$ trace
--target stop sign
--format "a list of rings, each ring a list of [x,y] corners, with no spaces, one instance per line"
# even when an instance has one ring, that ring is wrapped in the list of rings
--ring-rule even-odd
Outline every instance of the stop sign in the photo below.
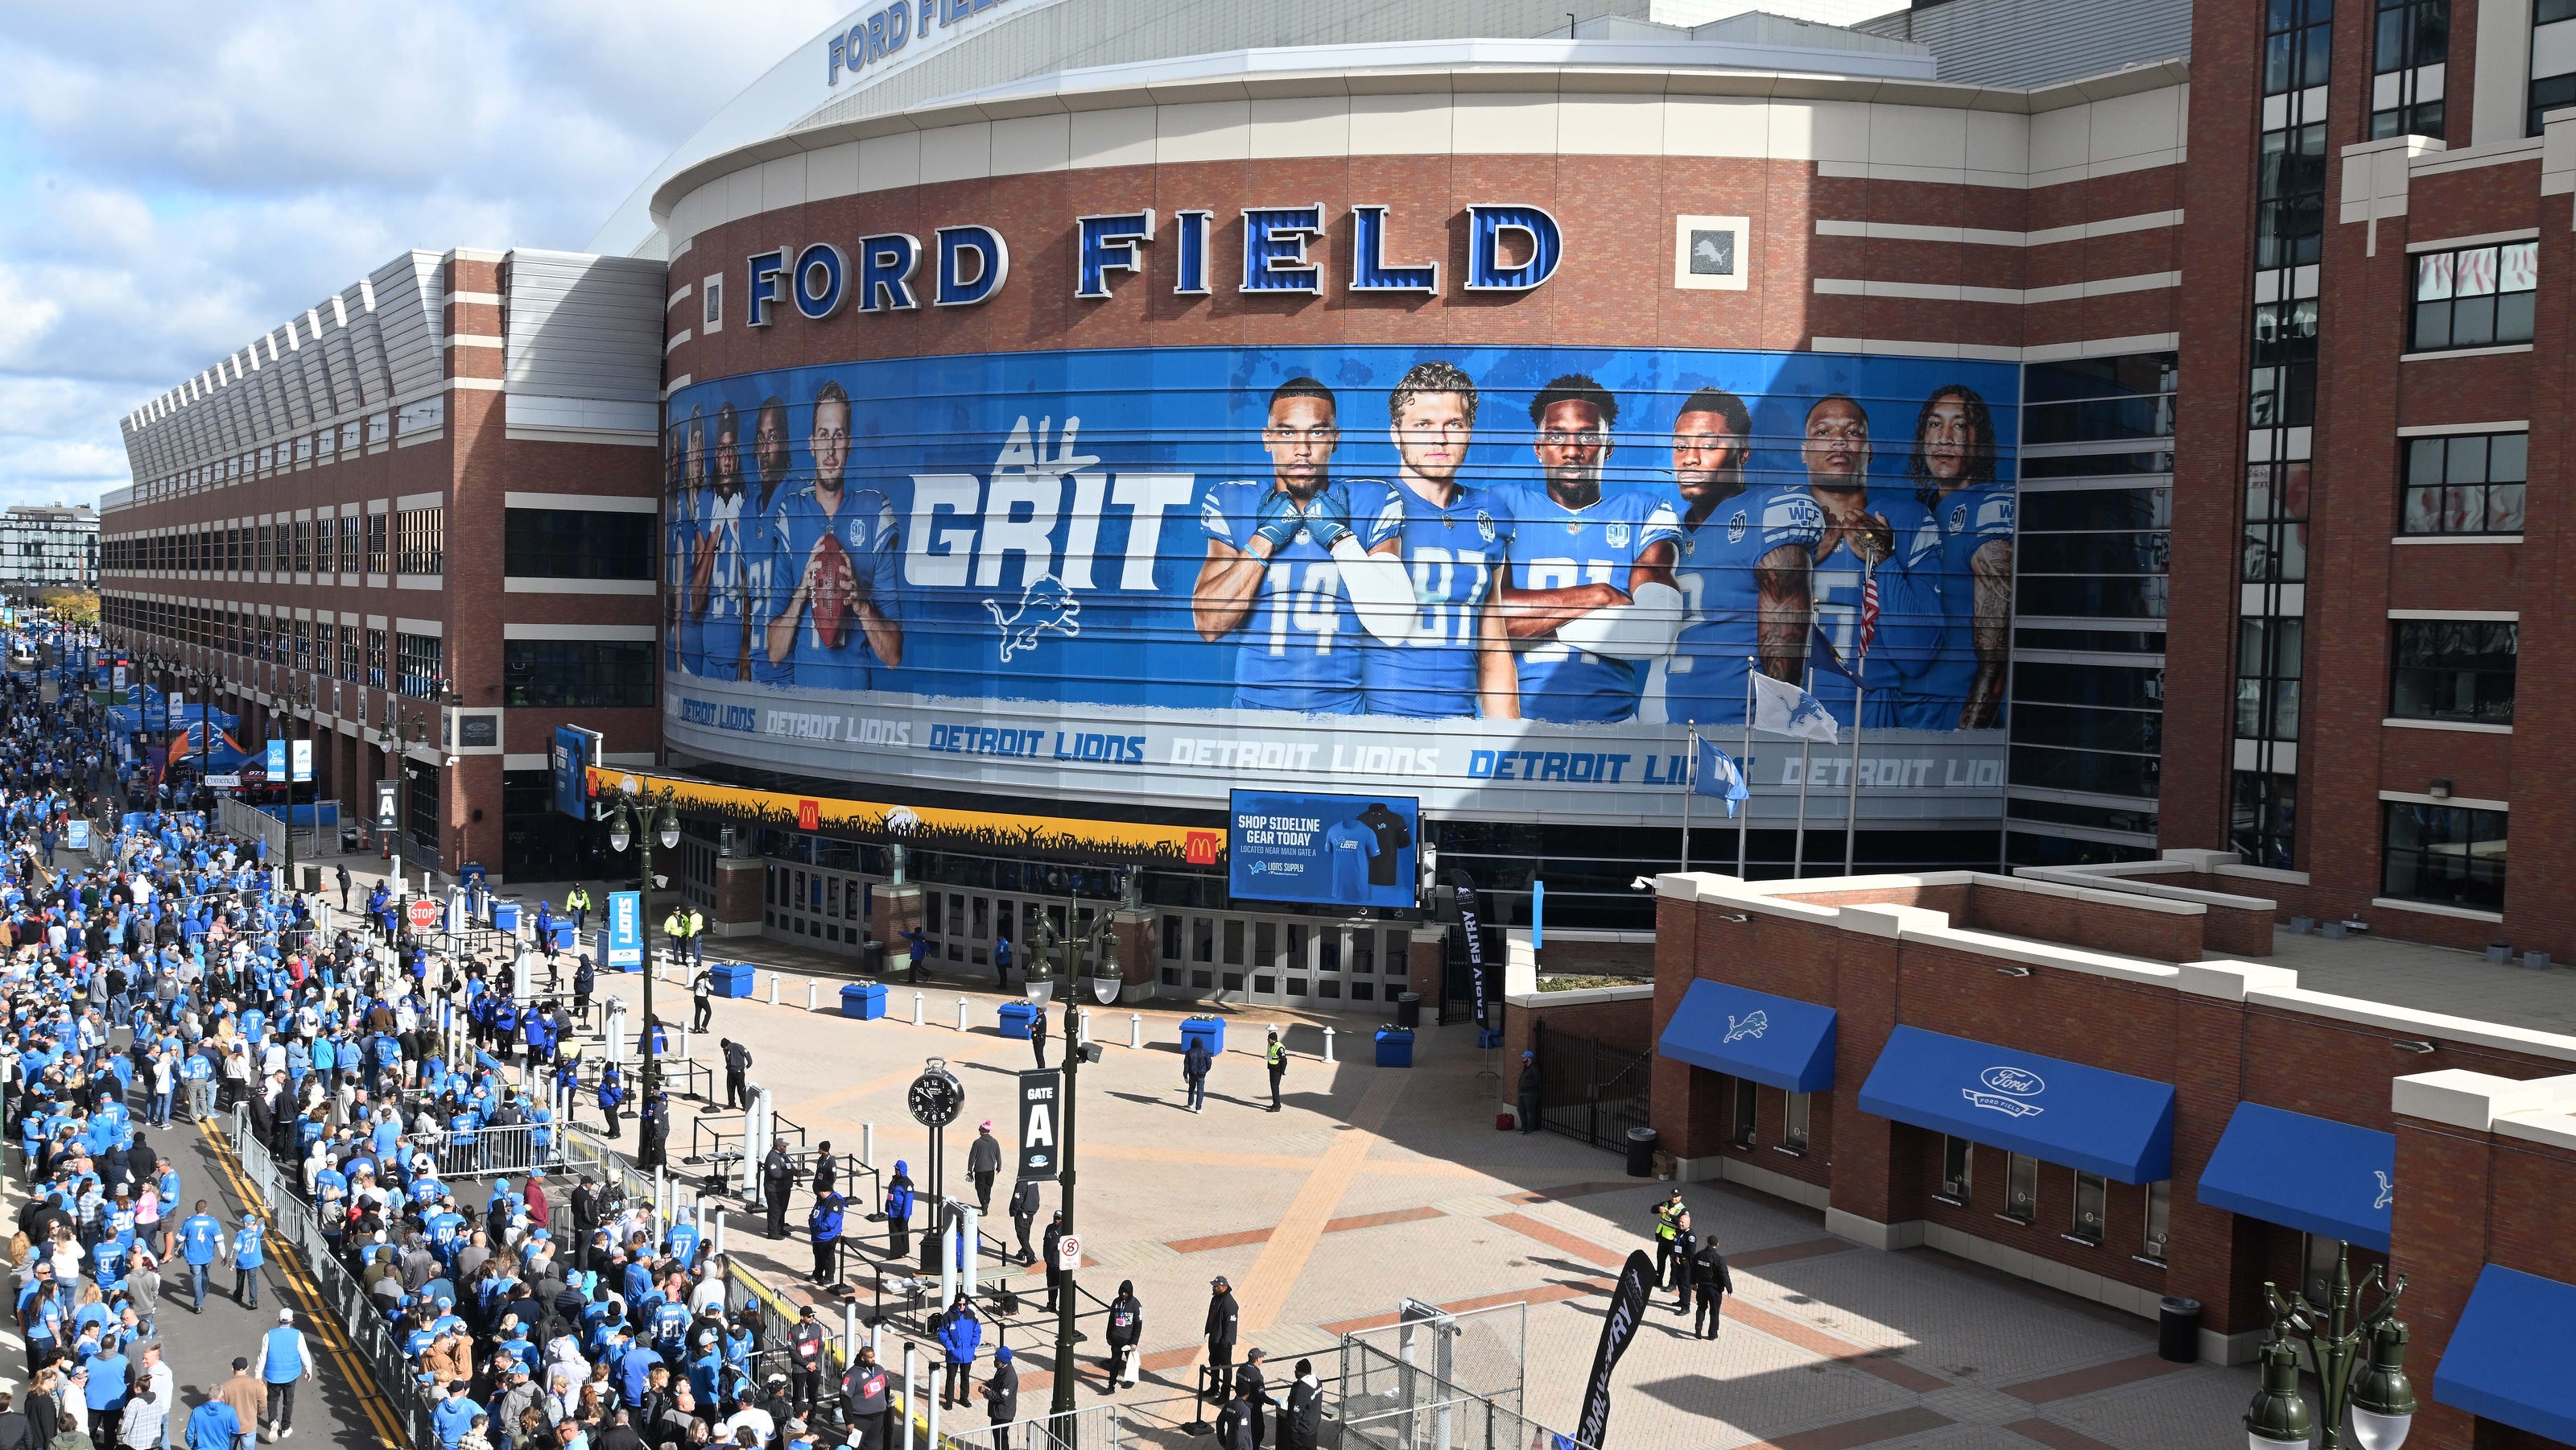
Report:
[[[407,913],[409,924],[416,930],[426,931],[439,927],[444,911],[443,904],[432,898],[423,897],[414,899],[408,904]]]

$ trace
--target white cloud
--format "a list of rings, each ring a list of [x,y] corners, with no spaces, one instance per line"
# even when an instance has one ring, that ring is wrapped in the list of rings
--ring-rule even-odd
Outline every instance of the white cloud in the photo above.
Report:
[[[430,0],[393,8],[295,0],[259,6],[14,4],[0,40],[0,159],[0,503],[89,499],[128,481],[117,421],[129,410],[410,247],[578,247],[651,166],[744,84],[848,7],[812,0],[739,7],[703,0],[535,0],[509,4]]]

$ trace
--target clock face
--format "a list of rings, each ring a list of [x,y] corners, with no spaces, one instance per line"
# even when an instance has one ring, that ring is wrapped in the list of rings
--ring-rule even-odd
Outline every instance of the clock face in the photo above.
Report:
[[[962,1109],[963,1087],[956,1078],[945,1071],[927,1071],[913,1082],[908,1093],[908,1106],[915,1119],[926,1127],[943,1127],[955,1120]]]

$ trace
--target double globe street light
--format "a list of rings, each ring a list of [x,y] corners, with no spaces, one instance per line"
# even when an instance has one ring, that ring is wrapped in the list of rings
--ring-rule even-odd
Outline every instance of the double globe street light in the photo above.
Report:
[[[666,787],[656,798],[620,789],[608,814],[608,843],[612,854],[623,854],[632,843],[639,851],[638,931],[649,943],[651,894],[655,882],[651,853],[656,842],[666,851],[677,848],[680,840],[680,821],[672,802],[672,794]],[[656,973],[648,945],[643,963],[642,1003],[643,1007],[641,1101],[649,1106],[659,1085],[659,1073],[656,1046],[658,1024],[653,1005],[653,984]]]
[[[2383,1270],[2374,1266],[2358,1286],[2350,1277],[2347,1245],[2339,1250],[2329,1307],[2317,1307],[2296,1291],[2286,1301],[2273,1284],[2265,1284],[2274,1323],[2262,1352],[2263,1382],[2244,1419],[2249,1450],[2307,1450],[2313,1442],[2328,1450],[2344,1450],[2346,1417],[2358,1450],[2400,1450],[2418,1405],[2403,1366],[2408,1330],[2394,1315],[2406,1281],[2401,1273],[2370,1313],[2355,1317],[2355,1297],[2380,1283]],[[2313,1414],[2301,1391],[2301,1369],[2293,1335],[2304,1341],[2319,1384],[2321,1417]]]

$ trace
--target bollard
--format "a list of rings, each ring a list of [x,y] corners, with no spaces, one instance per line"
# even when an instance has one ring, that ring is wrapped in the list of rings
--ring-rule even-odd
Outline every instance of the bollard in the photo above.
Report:
[[[942,1399],[927,1399],[925,1405],[927,1416],[927,1433],[925,1443],[927,1450],[938,1450],[942,1444],[940,1428]],[[911,1412],[911,1406],[906,1406],[907,1423]],[[932,1372],[935,1377],[939,1374],[935,1367]]]
[[[862,1137],[860,1159],[862,1165],[870,1168],[874,1168],[873,1139],[873,1121],[862,1123]]]
[[[961,1205],[959,1239],[963,1247],[962,1291],[971,1303],[977,1297],[980,1260],[979,1210]]]
[[[810,1013],[817,1010],[819,984],[809,978],[806,1009]]]
[[[858,1312],[854,1298],[844,1303],[843,1339],[845,1364],[855,1365],[859,1348],[858,1335]]]
[[[720,1204],[712,1210],[710,1228],[709,1244],[711,1257],[719,1260],[725,1251],[726,1214]],[[701,1198],[701,1216],[707,1215],[709,1211],[705,1207],[708,1200]]]
[[[1324,1043],[1321,1061],[1326,1064],[1335,1064],[1336,1060],[1334,1048],[1335,1030],[1332,1026],[1327,1025],[1322,1028]]]
[[[1131,1030],[1129,1047],[1141,1050],[1143,1046],[1143,1034],[1141,1014],[1130,1014]]]
[[[690,1057],[691,1053],[690,1041],[692,1033],[690,1028],[684,1027],[680,1029],[678,1055],[684,1060]]]
[[[770,974],[769,985],[768,1004],[772,1006],[778,1005],[779,999],[779,974],[774,968]],[[811,1004],[809,992],[809,1009]]]
[[[1088,1044],[1091,1040],[1090,1018],[1092,1013],[1088,1007],[1077,1008],[1076,1044]]]
[[[908,1339],[904,1346],[904,1401],[901,1413],[902,1425],[901,1450],[913,1450],[914,1438],[914,1416],[920,1403],[916,1388],[918,1348]],[[936,1447],[935,1437],[930,1444]]]
[[[912,1025],[919,1027],[924,1026],[924,995],[917,990],[913,995],[913,1012]]]
[[[957,1021],[957,1031],[964,1032],[968,1030],[969,999],[962,995],[956,999]]]

